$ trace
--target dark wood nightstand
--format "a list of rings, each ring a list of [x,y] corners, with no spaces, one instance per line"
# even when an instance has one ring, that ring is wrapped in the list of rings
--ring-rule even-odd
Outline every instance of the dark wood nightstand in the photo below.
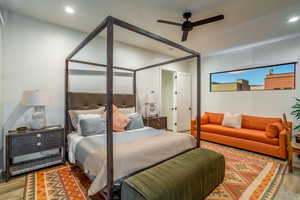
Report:
[[[156,117],[143,117],[143,121],[145,126],[147,126],[157,129],[167,129],[167,117],[163,116],[158,116]]]
[[[29,130],[23,133],[18,133],[15,131],[10,131],[6,137],[6,178],[17,175],[43,168],[58,164],[61,164],[65,162],[65,155],[64,132],[64,128],[55,126],[57,127],[48,127],[44,129],[38,130]],[[12,163],[13,157],[20,156],[44,151],[52,149],[59,149],[59,153],[52,155],[47,155],[41,158],[40,158],[18,163]]]

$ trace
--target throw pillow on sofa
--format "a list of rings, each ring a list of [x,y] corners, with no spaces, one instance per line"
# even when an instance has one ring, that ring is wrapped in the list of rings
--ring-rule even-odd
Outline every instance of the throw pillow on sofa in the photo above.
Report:
[[[274,138],[278,137],[278,136],[280,132],[283,128],[281,123],[277,122],[273,122],[275,123],[271,123],[267,125],[265,134],[266,134],[267,137]]]
[[[241,128],[242,125],[241,124],[242,120],[241,116],[243,115],[241,113],[237,113],[233,114],[229,113],[225,113],[224,116],[222,124],[223,126],[235,128]]]

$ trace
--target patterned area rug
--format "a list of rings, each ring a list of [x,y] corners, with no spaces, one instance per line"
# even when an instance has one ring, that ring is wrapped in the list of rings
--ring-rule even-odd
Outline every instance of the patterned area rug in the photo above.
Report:
[[[273,198],[279,188],[283,178],[283,175],[286,169],[286,164],[281,164],[284,163],[277,160],[269,157],[254,153],[249,152],[211,143],[205,142],[201,142],[202,147],[218,152],[224,155],[226,164],[225,169],[225,177],[224,182],[211,193],[206,199],[209,200],[238,200],[236,199],[247,200],[249,199],[254,200],[268,200]]]
[[[206,142],[202,142],[201,144],[203,148],[211,149],[224,155],[226,162],[226,169],[224,182],[211,193],[207,198],[207,200],[234,200],[238,199],[245,200],[249,199],[254,200],[268,200],[273,198],[281,183],[284,171],[286,169],[286,165],[275,159],[257,154],[235,149],[228,147]],[[78,167],[67,165],[65,166],[60,166],[32,173],[27,176],[25,192],[25,200],[82,200],[89,199],[86,194],[87,189],[90,185],[90,181]],[[99,195],[92,198],[93,199],[102,199]]]
[[[77,180],[73,175],[71,169],[69,165],[60,166],[40,171],[27,175],[25,193],[25,200],[87,200],[86,196],[85,189],[82,188],[80,184]]]

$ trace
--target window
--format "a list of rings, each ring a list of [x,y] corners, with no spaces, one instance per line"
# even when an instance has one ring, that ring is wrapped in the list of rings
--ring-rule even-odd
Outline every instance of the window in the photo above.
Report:
[[[210,74],[210,92],[235,91],[247,91],[270,90],[280,90],[295,89],[296,69],[296,63],[287,63],[275,65],[244,69],[220,72]]]

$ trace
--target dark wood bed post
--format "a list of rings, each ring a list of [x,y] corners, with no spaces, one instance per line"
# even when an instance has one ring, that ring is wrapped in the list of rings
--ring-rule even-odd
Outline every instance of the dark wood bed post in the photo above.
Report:
[[[106,92],[107,94],[107,108],[106,106],[107,112],[106,111],[107,123],[107,188],[108,190],[107,197],[110,200],[114,199],[113,198],[113,173],[114,169],[113,162],[113,114],[112,110],[113,96],[113,42],[114,38],[113,23],[113,18],[109,17],[108,16],[107,31],[107,74],[106,72],[107,86]]]
[[[69,125],[69,121],[68,117],[69,117],[68,113],[68,109],[69,105],[68,106],[69,92],[69,61],[67,58],[65,61],[65,108],[64,113],[65,111],[64,124],[64,128],[65,132],[64,137],[64,150],[63,154],[64,162],[66,161],[66,157],[67,151],[66,147],[67,137],[66,139],[68,132],[69,134],[70,129]]]
[[[197,114],[196,118],[197,126],[197,147],[200,147],[200,137],[201,131],[200,133],[201,127],[200,121],[201,115],[201,56],[200,54],[196,56],[197,60]]]
[[[133,87],[134,99],[135,111],[137,111],[136,98],[137,98],[136,93],[136,71],[134,71],[133,76]]]

